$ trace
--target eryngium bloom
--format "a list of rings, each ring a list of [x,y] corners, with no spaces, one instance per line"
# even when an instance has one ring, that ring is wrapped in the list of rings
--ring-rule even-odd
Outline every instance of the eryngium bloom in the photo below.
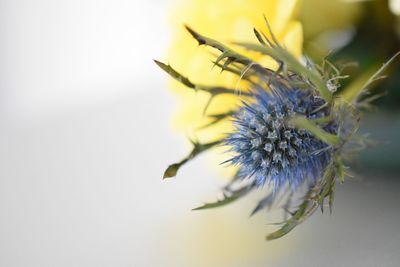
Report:
[[[358,128],[360,109],[369,105],[376,96],[366,97],[366,90],[377,80],[382,78],[381,74],[389,64],[400,52],[385,64],[360,87],[360,80],[353,85],[338,92],[340,79],[349,77],[341,74],[342,67],[338,67],[325,58],[320,67],[306,59],[304,64],[286,50],[270,30],[268,35],[254,31],[260,44],[246,43],[235,43],[240,47],[269,56],[276,61],[278,69],[270,69],[235,51],[217,41],[199,34],[187,26],[188,31],[200,44],[214,48],[222,52],[215,61],[215,65],[238,76],[239,81],[244,80],[249,87],[231,88],[196,84],[166,64],[156,61],[161,68],[186,87],[209,94],[210,102],[216,97],[222,95],[232,95],[242,99],[243,105],[229,112],[209,115],[206,106],[204,112],[212,121],[203,127],[210,127],[229,119],[233,120],[233,129],[227,136],[207,143],[193,141],[193,150],[182,160],[169,166],[164,173],[164,179],[176,176],[179,168],[199,154],[218,145],[226,145],[234,155],[225,162],[238,166],[238,172],[223,190],[224,198],[214,203],[205,204],[195,210],[219,207],[228,204],[265,185],[268,190],[267,195],[259,201],[252,214],[271,206],[277,199],[284,199],[283,209],[290,218],[284,217],[282,228],[266,236],[268,240],[279,238],[289,232],[319,208],[323,211],[326,201],[332,211],[336,181],[344,182],[346,174],[343,160],[347,158],[349,152],[357,151],[366,145],[366,139],[355,135]]]
[[[259,89],[254,92],[254,102],[250,104],[244,102],[242,108],[233,115],[235,130],[228,136],[224,142],[236,155],[227,162],[239,166],[238,177],[254,179],[257,186],[263,185],[267,182],[269,187],[276,191],[289,184],[293,190],[305,183],[314,183],[323,173],[330,161],[332,148],[327,144],[305,130],[296,128],[293,124],[287,122],[299,115],[311,119],[323,118],[331,114],[325,101],[311,90],[287,88],[284,83],[276,85],[274,90],[269,92]],[[335,122],[331,122],[322,128],[329,133],[336,134]]]

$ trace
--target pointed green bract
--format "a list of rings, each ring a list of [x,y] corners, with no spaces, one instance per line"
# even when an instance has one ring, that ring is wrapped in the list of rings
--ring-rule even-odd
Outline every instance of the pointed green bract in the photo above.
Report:
[[[298,209],[291,218],[287,220],[285,224],[278,230],[268,235],[267,236],[266,238],[268,241],[280,238],[285,235],[289,233],[292,230],[299,224],[300,224],[307,214],[307,210],[312,210],[314,207],[315,203],[313,203],[307,199],[302,203]],[[310,209],[310,206],[312,206],[312,209]]]
[[[268,194],[268,195],[258,202],[257,206],[254,209],[251,213],[250,216],[252,216],[263,209],[267,207],[269,207],[273,204],[274,200],[274,195],[272,194]]]
[[[365,72],[356,80],[351,84],[341,93],[341,97],[350,103],[356,103],[359,97],[364,93],[377,81],[387,77],[383,75],[383,74],[390,64],[400,55],[400,51],[399,51],[385,63],[376,71],[372,68]]]
[[[201,206],[193,209],[194,210],[198,210],[211,209],[221,207],[231,203],[237,200],[248,193],[249,192],[253,189],[253,187],[247,186],[243,188],[235,191],[229,192],[229,196],[228,196],[224,194],[224,198],[213,203],[208,203]]]
[[[308,119],[304,117],[293,117],[289,122],[294,124],[296,127],[300,129],[304,129],[310,132],[319,139],[330,145],[337,145],[341,142],[338,136],[325,132],[324,130],[317,126],[317,124],[311,120]]]
[[[178,72],[173,68],[171,66],[155,60],[156,64],[162,69],[166,72],[172,77],[187,87],[196,90],[198,90],[206,92],[214,96],[222,94],[236,94],[236,91],[233,89],[220,86],[209,86],[192,83],[189,79]],[[247,93],[242,93],[245,95],[250,95]]]
[[[330,103],[332,100],[332,94],[327,87],[325,83],[319,73],[304,66],[292,55],[285,49],[280,47],[268,47],[261,45],[250,43],[242,43],[234,43],[249,50],[250,50],[262,53],[266,55],[270,56],[276,60],[282,62],[287,65],[290,70],[308,79],[314,85],[316,90],[319,92],[326,102]]]
[[[182,160],[180,162],[169,165],[165,171],[163,177],[163,179],[175,177],[176,176],[179,169],[185,164],[189,161],[191,160],[201,153],[221,143],[221,139],[217,141],[204,144],[192,141],[193,147],[192,151],[189,154],[189,155]]]

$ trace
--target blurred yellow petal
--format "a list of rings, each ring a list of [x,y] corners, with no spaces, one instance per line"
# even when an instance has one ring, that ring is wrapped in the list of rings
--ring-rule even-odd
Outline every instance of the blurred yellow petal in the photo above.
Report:
[[[303,29],[301,23],[296,21],[291,21],[288,26],[283,37],[283,44],[285,48],[298,58],[301,57],[302,53],[302,46],[298,43],[302,44],[303,42]]]
[[[274,24],[270,24],[275,26],[274,30],[278,32],[284,32],[287,27],[288,24],[293,21],[293,17],[297,11],[299,4],[300,1],[288,0],[279,0],[281,1],[277,1],[277,7],[273,14]],[[267,16],[269,16],[269,13],[266,13]]]
[[[363,12],[362,1],[355,1],[333,0],[326,1],[316,0],[303,0],[300,9],[299,14],[304,27],[304,34],[307,39],[315,38],[320,34],[330,30],[339,30],[351,27],[360,19]]]

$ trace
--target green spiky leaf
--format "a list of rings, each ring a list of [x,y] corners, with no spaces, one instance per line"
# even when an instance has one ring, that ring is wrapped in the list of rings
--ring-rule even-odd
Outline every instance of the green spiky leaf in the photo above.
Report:
[[[304,129],[310,132],[317,138],[328,144],[333,145],[337,145],[341,142],[338,136],[331,134],[325,131],[319,127],[318,126],[315,122],[304,117],[299,117],[299,116],[291,119],[289,122],[294,124],[297,128]]]
[[[318,72],[304,66],[291,54],[285,49],[281,47],[269,47],[262,45],[251,43],[238,43],[234,43],[244,48],[264,54],[270,56],[279,62],[283,62],[290,70],[311,81],[312,83],[319,92],[324,99],[329,103],[331,102],[332,98],[332,93],[330,92],[322,78]]]
[[[270,194],[268,195],[259,201],[257,205],[251,213],[250,216],[252,216],[263,209],[271,206],[274,200],[274,195],[272,194]]]
[[[314,202],[307,199],[299,206],[299,208],[298,209],[290,219],[286,221],[286,223],[278,230],[268,235],[267,235],[266,239],[270,241],[271,240],[277,239],[287,234],[291,231],[298,225],[314,212],[317,206]]]
[[[258,64],[249,58],[233,50],[227,46],[211,38],[202,35],[198,33],[186,25],[185,27],[190,34],[191,34],[194,39],[198,41],[199,45],[205,45],[214,48],[218,50],[222,53],[217,59],[216,64],[225,59],[228,61],[228,64],[223,65],[225,68],[232,63],[239,63],[245,66],[251,66],[252,69],[260,73],[265,74],[266,70]]]
[[[165,171],[163,177],[163,179],[175,177],[176,176],[179,169],[185,164],[189,161],[191,160],[201,153],[221,143],[221,139],[217,141],[211,142],[210,143],[202,144],[201,143],[192,141],[193,147],[192,151],[189,154],[189,155],[182,160],[180,162],[169,165]]]
[[[383,73],[392,62],[400,55],[400,50],[377,70],[373,68],[370,69],[363,74],[343,91],[341,95],[347,102],[352,103],[357,102],[360,96],[368,90],[375,82],[384,78]]]
[[[196,84],[192,82],[186,77],[181,74],[177,71],[171,66],[156,60],[153,60],[156,64],[173,78],[189,88],[196,90],[204,91],[214,96],[216,95],[223,94],[236,94],[236,90],[233,89],[220,86],[208,86],[204,85]],[[250,95],[246,93],[245,93],[245,95]]]
[[[224,194],[224,196],[222,199],[212,203],[208,203],[201,206],[193,209],[194,210],[198,210],[211,209],[221,207],[231,203],[237,200],[245,195],[253,189],[253,187],[249,186],[245,187],[235,191],[227,192],[230,194],[228,195]]]

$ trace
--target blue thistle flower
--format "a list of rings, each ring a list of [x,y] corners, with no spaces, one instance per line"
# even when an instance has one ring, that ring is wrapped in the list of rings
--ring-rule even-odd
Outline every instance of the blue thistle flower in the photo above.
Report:
[[[254,178],[256,186],[261,186],[266,183],[275,191],[280,189],[288,183],[294,191],[299,186],[305,183],[313,183],[322,176],[324,171],[330,160],[332,147],[306,131],[295,127],[290,123],[290,119],[300,115],[312,119],[326,117],[331,111],[325,106],[326,102],[310,90],[287,88],[283,83],[274,90],[270,92],[261,89],[255,90],[252,104],[243,102],[243,106],[233,116],[234,131],[225,139],[224,144],[230,147],[230,151],[234,152],[235,156],[228,160],[230,164],[239,166],[238,178]],[[326,132],[336,134],[336,128],[333,122],[323,127]]]
[[[204,151],[221,144],[228,147],[234,154],[226,163],[237,166],[239,170],[236,176],[223,189],[223,199],[196,208],[196,210],[220,207],[239,199],[253,190],[267,184],[271,192],[259,201],[252,214],[272,205],[279,191],[286,197],[284,211],[291,216],[284,219],[283,227],[267,236],[268,241],[284,236],[316,211],[319,206],[323,212],[326,200],[332,212],[336,181],[344,182],[346,174],[343,161],[348,151],[356,151],[365,146],[367,141],[361,137],[354,138],[358,126],[360,109],[368,106],[375,97],[365,97],[367,89],[376,81],[380,79],[384,70],[400,53],[398,53],[387,62],[362,86],[351,86],[339,92],[339,80],[345,78],[334,64],[325,58],[321,67],[309,62],[302,64],[278,43],[271,31],[271,41],[255,29],[255,35],[261,44],[245,43],[235,44],[244,48],[272,57],[280,66],[277,71],[266,68],[215,40],[201,35],[187,26],[188,32],[202,45],[213,47],[222,53],[216,60],[215,65],[238,76],[248,82],[250,89],[242,92],[242,105],[231,112],[219,114],[209,115],[211,121],[206,128],[232,117],[233,131],[225,138],[206,143],[192,141],[193,149],[184,159],[169,166],[164,173],[164,178],[174,177],[182,166]],[[157,61],[157,65],[188,88],[210,94],[210,103],[214,97],[224,94],[238,95],[236,89],[195,84],[168,65]],[[250,183],[240,183],[246,179]]]

